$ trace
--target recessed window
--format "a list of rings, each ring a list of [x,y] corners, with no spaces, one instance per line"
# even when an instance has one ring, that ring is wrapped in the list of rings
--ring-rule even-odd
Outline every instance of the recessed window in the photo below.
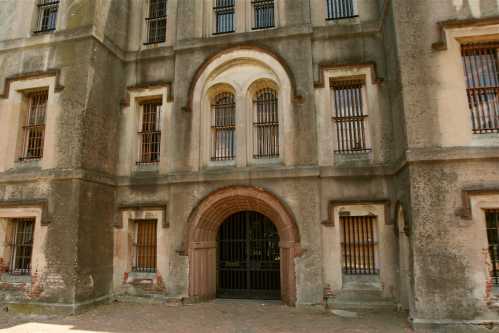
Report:
[[[499,60],[498,55],[499,44],[484,44],[462,45],[462,54],[464,65],[469,109],[471,114],[472,129],[474,134],[499,133],[499,73],[498,68]]]
[[[38,10],[36,24],[34,32],[36,33],[43,32],[47,32],[52,31],[56,29],[56,25],[57,17],[59,2],[58,0],[37,0],[37,8]]]
[[[255,96],[254,102],[254,124],[253,122],[254,138],[254,158],[258,159],[267,158],[274,158],[279,157],[279,131],[278,108],[278,100],[276,91],[269,88],[265,88],[258,91]]]
[[[43,150],[45,131],[46,112],[48,96],[48,90],[26,94],[27,104],[27,108],[24,112],[23,141],[22,153],[19,160],[29,160],[42,158],[43,154]]]
[[[160,161],[161,133],[161,109],[162,103],[160,99],[141,103],[141,128],[138,134],[139,136],[139,159],[138,164],[156,163]]]
[[[489,252],[490,257],[492,266],[490,272],[492,279],[492,281],[495,286],[499,286],[499,210],[488,210],[485,212],[486,218],[486,223]]]
[[[35,218],[16,218],[10,223],[11,229],[10,235],[7,243],[10,247],[11,260],[10,261],[10,274],[17,275],[28,275],[31,271],[31,263],[33,243],[33,238]]]
[[[146,36],[147,36],[146,40],[144,44],[148,44],[161,43],[166,41],[167,12],[167,0],[150,0],[149,5],[149,15],[146,19],[146,23],[147,31]]]
[[[235,14],[235,0],[215,0],[215,5],[213,9],[214,10],[215,24],[215,34],[231,33],[235,31],[235,24],[234,20]]]
[[[327,20],[334,20],[350,18],[357,17],[357,10],[356,10],[354,0],[326,0],[327,14]]]
[[[211,108],[211,160],[215,161],[232,160],[235,158],[235,110],[235,99],[233,94],[229,92],[224,92],[215,96]]]
[[[376,216],[340,216],[341,229],[343,273],[347,275],[373,275],[378,274],[377,255]]]
[[[275,26],[274,17],[274,0],[252,0],[253,10],[253,29],[260,29],[271,28]]]
[[[132,270],[135,272],[149,272],[151,273],[156,272],[157,264],[157,220],[135,220],[135,235],[134,248],[133,265]]]

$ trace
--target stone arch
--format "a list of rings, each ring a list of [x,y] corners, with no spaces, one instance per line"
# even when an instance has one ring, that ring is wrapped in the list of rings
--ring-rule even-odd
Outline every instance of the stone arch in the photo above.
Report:
[[[294,258],[300,254],[300,240],[298,227],[288,208],[273,194],[260,188],[245,186],[234,186],[220,189],[210,194],[201,201],[190,215],[185,232],[184,251],[189,257],[189,296],[201,299],[210,299],[216,297],[216,255],[217,243],[216,239],[219,228],[226,218],[235,213],[243,211],[256,211],[268,217],[275,225],[278,231],[280,239],[279,245],[281,254],[281,298],[286,304],[294,305],[296,301],[296,283]]]

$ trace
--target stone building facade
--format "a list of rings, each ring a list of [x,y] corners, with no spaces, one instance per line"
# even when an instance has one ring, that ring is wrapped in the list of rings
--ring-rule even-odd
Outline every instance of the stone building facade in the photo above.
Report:
[[[9,0],[0,2],[0,301],[13,307],[30,306],[74,311],[117,294],[207,300],[227,292],[229,296],[279,297],[289,305],[329,302],[344,308],[376,304],[386,306],[397,304],[408,310],[413,324],[497,323],[495,259],[499,210],[499,110],[498,93],[499,5],[496,0],[299,0],[252,1],[240,0]]]

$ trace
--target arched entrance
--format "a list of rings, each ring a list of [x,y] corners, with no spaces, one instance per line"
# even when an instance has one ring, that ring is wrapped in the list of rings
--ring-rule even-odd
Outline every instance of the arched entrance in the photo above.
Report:
[[[184,241],[184,251],[189,255],[189,296],[204,299],[215,298],[217,293],[217,237],[221,226],[227,218],[237,213],[248,211],[256,212],[271,220],[276,229],[279,237],[280,281],[280,298],[286,303],[292,305],[296,303],[296,284],[294,258],[301,253],[298,229],[294,220],[288,210],[276,196],[260,188],[243,186],[236,186],[219,189],[202,200],[190,215]]]

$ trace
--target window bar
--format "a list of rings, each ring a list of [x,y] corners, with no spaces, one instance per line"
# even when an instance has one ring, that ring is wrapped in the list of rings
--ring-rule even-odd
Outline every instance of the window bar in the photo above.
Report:
[[[492,267],[490,272],[493,284],[497,286],[499,283],[499,258],[498,254],[499,242],[499,209],[494,209],[492,210],[486,210],[485,212],[486,220],[487,236],[489,252]]]
[[[150,272],[152,273],[156,271],[157,260],[156,256],[157,244],[157,238],[156,234],[157,228],[157,224],[156,220],[140,220],[136,222],[136,232],[134,265],[131,269],[135,272]]]
[[[23,127],[24,136],[22,153],[20,160],[40,159],[43,155],[43,150],[45,126],[46,111],[48,95],[48,91],[40,91],[42,92],[31,93],[27,95],[28,101],[28,106],[26,113],[25,125]]]
[[[234,4],[234,0],[216,0],[215,7],[213,8],[215,15],[215,33],[213,34],[218,34],[234,32],[234,17],[235,11]]]
[[[165,42],[166,40],[167,11],[167,0],[150,0],[149,7],[149,16],[145,19],[146,21],[147,32],[146,34],[147,38],[145,43],[145,45]]]
[[[57,0],[38,0],[37,6],[38,10],[36,25],[34,33],[53,31],[56,27],[56,23],[59,1]]]
[[[14,275],[29,275],[31,271],[31,262],[33,241],[34,223],[34,218],[17,218],[13,220],[13,225],[10,238],[11,254],[11,264],[10,273]]]
[[[279,156],[279,132],[278,109],[278,101],[277,94],[273,89],[265,88],[256,93],[256,97],[254,101],[256,115],[254,125],[254,158],[271,158]]]
[[[275,26],[274,19],[274,0],[253,0],[252,3],[253,7],[254,19],[254,24],[253,29],[260,29],[271,28]]]
[[[160,118],[161,120],[161,109],[162,103],[159,99],[158,101],[153,101],[142,104],[142,126],[141,130],[138,134],[140,138],[140,147],[139,160],[136,164],[141,164],[156,163],[160,161],[161,135]]]
[[[327,16],[327,20],[333,20],[349,18],[357,17],[356,11],[354,5],[353,0],[326,0]]]
[[[211,160],[231,160],[235,158],[235,105],[234,96],[232,93],[224,92],[215,97],[215,101],[212,107],[211,117],[212,117],[212,145]]]
[[[374,230],[375,216],[342,216],[340,219],[343,230],[342,248],[343,254],[343,270],[344,274],[355,275],[369,275],[378,274],[375,262],[375,247]]]

